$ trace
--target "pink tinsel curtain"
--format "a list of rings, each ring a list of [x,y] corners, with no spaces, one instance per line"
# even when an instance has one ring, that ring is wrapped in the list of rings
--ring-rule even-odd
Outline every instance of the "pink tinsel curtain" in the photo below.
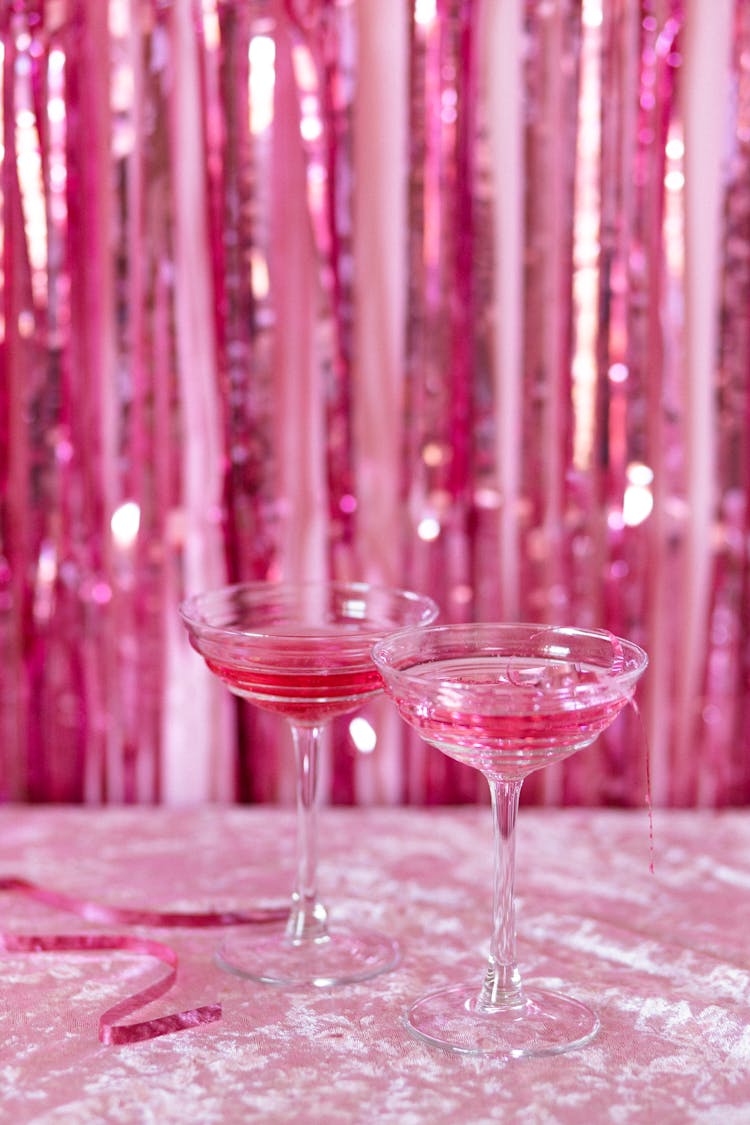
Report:
[[[410,585],[435,596],[446,620],[521,618],[607,627],[641,642],[652,655],[637,714],[626,714],[595,749],[528,779],[525,799],[540,803],[642,804],[648,763],[655,804],[745,804],[750,797],[748,490],[750,255],[750,17],[744,0],[378,0],[1,0],[0,34],[0,794],[4,800],[129,801],[290,800],[294,770],[280,724],[226,697],[188,647],[175,611],[182,594],[233,580],[331,575]],[[362,712],[378,736],[374,752],[342,719],[330,738],[323,782],[334,802],[475,801],[477,777],[412,738],[381,699]]]

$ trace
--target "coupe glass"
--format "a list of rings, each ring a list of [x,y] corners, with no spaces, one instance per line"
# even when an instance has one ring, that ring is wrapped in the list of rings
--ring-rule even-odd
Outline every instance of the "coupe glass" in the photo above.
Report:
[[[406,628],[375,644],[372,656],[403,718],[429,743],[451,757],[483,772],[490,786],[494,824],[493,922],[488,965],[481,987],[470,984],[446,988],[418,1000],[407,1013],[408,1028],[417,1037],[433,1045],[467,1054],[493,1054],[504,1057],[554,1054],[583,1045],[595,1036],[599,1019],[585,1004],[556,992],[525,986],[516,961],[514,901],[514,833],[522,782],[528,773],[564,758],[590,744],[610,724],[633,696],[636,682],[647,666],[647,656],[638,646],[607,632],[532,624],[483,624],[432,626],[420,631]]]
[[[382,691],[382,681],[370,657],[374,641],[401,627],[428,624],[438,613],[433,600],[408,591],[347,582],[277,583],[244,583],[196,595],[179,607],[191,642],[211,670],[234,693],[261,708],[284,716],[290,728],[296,757],[297,817],[297,867],[289,918],[285,928],[229,931],[216,957],[221,965],[234,973],[271,984],[327,986],[366,979],[395,966],[399,956],[397,944],[388,937],[360,928],[331,927],[317,890],[317,784],[319,748],[324,727],[333,717],[355,711],[366,699]]]

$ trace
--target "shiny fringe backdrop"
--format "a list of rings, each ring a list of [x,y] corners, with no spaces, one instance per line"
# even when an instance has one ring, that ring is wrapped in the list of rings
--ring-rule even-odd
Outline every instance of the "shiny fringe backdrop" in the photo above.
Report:
[[[0,0],[0,797],[12,800],[168,802],[291,799],[294,767],[278,723],[227,697],[187,646],[175,611],[182,594],[233,580],[330,575],[412,585],[437,597],[445,620],[520,618],[604,627],[641,641],[653,659],[639,702],[594,749],[528,780],[526,799],[541,803],[643,804],[648,760],[654,804],[744,805],[750,797],[748,493],[750,466],[750,5],[740,0],[247,0]],[[433,803],[477,799],[476,777],[410,738],[382,699],[334,731],[323,782],[332,801]]]

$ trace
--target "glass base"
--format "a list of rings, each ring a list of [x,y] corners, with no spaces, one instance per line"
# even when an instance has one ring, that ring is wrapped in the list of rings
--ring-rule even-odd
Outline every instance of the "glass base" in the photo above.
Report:
[[[407,1027],[415,1037],[433,1046],[468,1055],[492,1055],[508,1058],[551,1055],[581,1047],[593,1039],[600,1026],[597,1015],[580,1002],[556,992],[524,987],[522,1004],[483,1013],[477,1010],[478,987],[473,985],[451,987],[428,995],[414,1003],[407,1013]]]
[[[233,974],[267,984],[290,987],[304,986],[327,987],[361,981],[395,968],[401,957],[396,941],[374,931],[333,927],[322,937],[294,942],[288,938],[284,929],[274,932],[264,929],[262,934],[245,930],[228,933],[215,955],[220,967]]]

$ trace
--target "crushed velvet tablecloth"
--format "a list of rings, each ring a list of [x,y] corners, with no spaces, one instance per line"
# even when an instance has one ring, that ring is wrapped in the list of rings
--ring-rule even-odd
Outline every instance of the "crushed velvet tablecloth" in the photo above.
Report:
[[[521,810],[518,845],[518,952],[525,975],[563,988],[599,1009],[602,1030],[591,1044],[575,1052],[543,1059],[500,1062],[453,1056],[418,1044],[406,1032],[402,1014],[412,999],[434,986],[481,976],[489,933],[490,811],[479,809],[329,809],[322,812],[321,886],[335,919],[361,918],[399,937],[404,959],[396,971],[360,985],[289,993],[224,974],[212,960],[218,931],[136,929],[173,945],[180,957],[177,985],[143,1015],[221,1001],[222,1020],[128,1046],[106,1046],[97,1041],[97,1020],[103,1009],[159,974],[151,960],[124,953],[3,953],[0,980],[0,1121],[47,1123],[375,1122],[411,1125],[448,1122],[600,1123],[745,1123],[750,1121],[750,813],[656,812],[654,874],[650,870],[648,818],[644,812]],[[287,898],[293,863],[294,814],[286,809],[162,809],[8,808],[0,811],[0,871],[111,905],[182,909],[238,908]],[[95,932],[98,927],[10,892],[3,895],[5,932]]]

